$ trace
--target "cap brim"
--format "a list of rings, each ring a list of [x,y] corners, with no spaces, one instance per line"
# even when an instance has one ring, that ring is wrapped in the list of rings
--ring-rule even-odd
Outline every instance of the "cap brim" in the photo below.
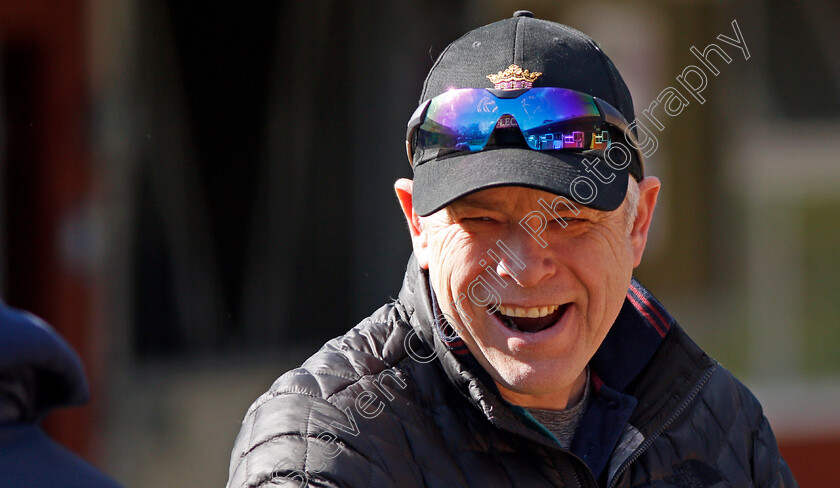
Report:
[[[619,207],[624,199],[627,188],[628,171],[614,171],[604,160],[602,151],[591,150],[579,152],[563,151],[537,151],[526,148],[505,147],[490,149],[473,153],[459,153],[446,157],[430,160],[414,168],[413,206],[418,215],[426,216],[439,210],[461,197],[484,189],[501,186],[522,186],[542,190],[569,198],[573,203],[599,210],[610,211]],[[584,159],[588,159],[588,164],[584,164]]]

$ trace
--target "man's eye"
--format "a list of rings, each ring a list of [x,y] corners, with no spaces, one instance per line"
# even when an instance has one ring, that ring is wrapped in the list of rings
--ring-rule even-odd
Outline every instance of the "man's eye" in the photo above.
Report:
[[[462,221],[467,224],[478,225],[484,225],[491,224],[497,221],[491,217],[483,216],[477,217],[471,217],[463,218]]]

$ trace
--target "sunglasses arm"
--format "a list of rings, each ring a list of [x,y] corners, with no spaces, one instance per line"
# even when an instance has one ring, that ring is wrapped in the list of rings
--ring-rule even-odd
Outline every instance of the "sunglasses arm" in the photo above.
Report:
[[[408,123],[406,135],[406,152],[410,164],[413,168],[413,151],[411,142],[415,131],[417,130],[424,120],[431,101],[431,99],[421,104],[415,111]]]
[[[632,145],[632,149],[636,152],[639,159],[641,176],[643,177],[644,173],[644,157],[638,140],[630,129],[630,125],[619,111],[611,105],[597,97],[593,97],[596,104],[603,117],[605,122],[619,129],[624,135],[627,141]]]

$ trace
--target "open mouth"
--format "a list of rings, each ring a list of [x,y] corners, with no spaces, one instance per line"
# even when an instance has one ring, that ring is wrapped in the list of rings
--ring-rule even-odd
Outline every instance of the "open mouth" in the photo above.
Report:
[[[527,333],[536,333],[546,329],[556,324],[562,316],[570,304],[566,303],[567,304],[542,307],[537,307],[527,308],[500,306],[494,314],[498,317],[505,326],[515,331]]]

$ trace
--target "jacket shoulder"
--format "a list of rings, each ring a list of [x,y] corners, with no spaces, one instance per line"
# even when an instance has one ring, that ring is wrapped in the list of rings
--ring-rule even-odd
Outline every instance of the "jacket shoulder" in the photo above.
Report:
[[[378,433],[384,430],[382,424],[393,423],[392,432],[400,432],[399,419],[391,413],[379,416],[399,396],[403,405],[411,405],[411,380],[400,365],[408,356],[404,343],[412,328],[402,320],[394,304],[383,307],[342,336],[331,340],[298,368],[289,371],[276,380],[269,390],[258,398],[248,410],[232,453],[229,486],[254,486],[278,480],[296,480],[317,481],[326,487],[347,484],[354,486],[388,486],[392,477],[377,461],[383,449],[382,445],[374,445],[370,436],[358,434],[372,430],[367,424],[376,418]]]
[[[675,480],[690,481],[701,486],[713,485],[723,479],[731,486],[796,486],[790,471],[779,453],[776,441],[759,401],[747,387],[722,365],[710,357],[678,326],[673,326],[660,349],[646,369],[643,380],[636,388],[642,393],[637,411],[648,413],[637,416],[634,425],[640,429],[644,437],[651,436],[649,448],[641,455],[627,480],[631,485],[642,484],[657,480],[678,484]]]
[[[678,415],[651,447],[642,463],[655,476],[667,480],[680,476],[689,476],[709,484],[725,479],[732,486],[797,486],[790,471],[779,453],[776,440],[759,401],[745,385],[719,363],[715,363],[704,378],[705,383],[686,409]],[[687,449],[694,454],[687,459],[675,454]],[[647,464],[654,459],[659,460],[652,464]]]
[[[394,305],[386,305],[343,335],[327,342],[321,349],[308,359],[298,368],[289,371],[275,381],[263,400],[285,393],[295,393],[314,397],[327,399],[352,385],[367,376],[378,374],[396,365],[408,356],[403,343],[411,330],[410,326],[402,321],[396,311]]]
[[[780,454],[775,436],[759,401],[750,390],[727,369],[719,364],[714,375],[710,378],[708,387],[701,396],[701,411],[721,432],[719,453],[726,453],[725,459],[732,465],[728,468],[721,463],[720,469],[729,471],[727,478],[741,476],[753,486],[780,486],[784,487],[797,486],[790,470]]]

